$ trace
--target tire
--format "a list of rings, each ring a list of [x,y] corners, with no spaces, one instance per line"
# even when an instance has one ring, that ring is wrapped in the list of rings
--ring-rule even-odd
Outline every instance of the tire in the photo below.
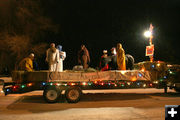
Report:
[[[77,103],[79,100],[80,102],[80,100],[82,93],[82,92],[81,88],[77,87],[72,87],[68,88],[65,92],[65,96],[68,103]]]
[[[46,102],[51,103],[55,103],[59,100],[61,93],[61,92],[57,87],[53,86],[50,87],[49,85],[48,87],[46,87],[43,93],[43,96]]]

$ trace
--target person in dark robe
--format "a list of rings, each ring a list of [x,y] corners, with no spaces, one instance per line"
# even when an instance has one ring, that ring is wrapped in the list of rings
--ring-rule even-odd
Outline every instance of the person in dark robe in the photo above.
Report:
[[[90,57],[89,52],[85,46],[86,45],[81,45],[81,49],[78,53],[78,64],[82,65],[83,67],[83,69],[87,69],[90,63]]]
[[[126,62],[126,69],[128,70],[132,70],[134,67],[134,57],[131,55],[130,54],[126,54],[125,56]]]

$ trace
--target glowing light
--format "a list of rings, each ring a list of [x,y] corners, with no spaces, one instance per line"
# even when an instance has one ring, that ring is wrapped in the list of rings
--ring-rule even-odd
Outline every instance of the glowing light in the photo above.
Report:
[[[30,87],[31,85],[32,87],[32,83],[30,83],[26,85]]]
[[[71,83],[72,86],[76,85],[74,84],[76,83]]]
[[[25,88],[27,86],[23,85],[22,84],[21,88]]]
[[[145,68],[142,68],[141,71],[144,72],[145,70]]]
[[[140,73],[137,74],[139,75],[137,76],[142,77],[142,74]]]
[[[6,89],[7,92],[11,91],[9,90],[11,89]]]
[[[153,68],[156,66],[154,65],[150,66]]]
[[[122,71],[120,72],[124,75],[126,72],[127,71]]]
[[[152,36],[152,32],[148,31],[145,31],[144,34],[144,36],[148,38]]]
[[[99,82],[95,81],[93,82],[96,84]]]
[[[134,77],[130,80],[132,81],[136,81],[137,79],[138,78]]]
[[[152,87],[152,83],[148,84]]]
[[[108,85],[111,85],[111,83],[108,83]]]
[[[43,86],[47,84],[45,83],[44,81],[42,84]]]
[[[53,85],[53,83],[50,83],[50,85]]]
[[[84,86],[88,84],[85,82],[83,82],[82,85],[84,85]]]
[[[153,83],[158,84],[158,81],[153,81]]]
[[[103,86],[104,84],[102,81],[101,85]]]
[[[168,78],[166,77],[168,76],[164,76],[164,79]]]
[[[140,84],[141,83],[137,83],[138,87]]]
[[[117,84],[114,84],[115,87],[117,87]]]
[[[1,89],[1,93],[4,93],[3,89],[2,91]]]
[[[62,85],[60,83],[56,83],[57,87],[58,86]]]
[[[126,83],[129,85],[131,85],[131,83],[129,82]]]
[[[67,86],[67,84],[64,84],[64,86]]]
[[[92,85],[92,83],[88,83],[88,85]]]
[[[124,84],[120,85],[123,87],[124,87]]]
[[[160,63],[159,64],[158,62],[157,67],[160,67]]]
[[[143,87],[146,87],[146,84],[143,84]]]

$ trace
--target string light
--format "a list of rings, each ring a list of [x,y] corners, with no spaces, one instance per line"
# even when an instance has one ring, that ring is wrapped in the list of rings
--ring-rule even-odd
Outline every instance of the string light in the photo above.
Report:
[[[32,86],[32,83],[30,83],[26,85],[29,87]]]
[[[158,62],[157,67],[160,67],[160,63],[159,64]]]
[[[83,82],[82,85],[84,85],[84,86],[88,84],[85,82]]]
[[[99,82],[95,81],[93,82],[96,84]]]
[[[27,85],[22,85],[21,88],[25,88],[26,86]]]
[[[140,84],[138,81],[137,85],[139,86]]]
[[[138,79],[135,77],[133,77],[131,81],[136,81]]]
[[[44,82],[41,84],[44,86],[47,84]]]
[[[150,66],[153,68],[156,66],[154,65]]]
[[[74,83],[69,84],[72,86],[77,85]]]
[[[102,81],[101,85],[103,86],[104,84]]]
[[[122,71],[120,72],[124,75],[126,72],[127,71]]]
[[[141,71],[144,72],[145,70],[145,68],[142,68]]]
[[[88,83],[88,85],[92,85],[92,83]]]
[[[56,83],[57,87],[58,86],[62,85],[60,83]]]
[[[140,73],[137,74],[139,75],[137,76],[142,77],[142,74]]]

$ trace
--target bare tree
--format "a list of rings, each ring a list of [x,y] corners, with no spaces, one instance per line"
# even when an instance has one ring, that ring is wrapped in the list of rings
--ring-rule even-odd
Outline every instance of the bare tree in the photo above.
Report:
[[[0,19],[0,26],[2,26],[0,29],[0,66],[2,70],[2,67],[7,66],[11,68],[11,69],[17,65],[21,59],[27,56],[30,52],[35,52],[36,56],[40,56],[43,54],[45,54],[45,50],[47,46],[46,42],[42,40],[43,37],[47,31],[56,32],[57,32],[57,28],[51,21],[51,20],[43,15],[43,10],[41,6],[41,1],[39,0],[12,0],[12,1],[8,3],[10,4],[7,12],[9,16],[10,17],[4,17],[4,19]]]

